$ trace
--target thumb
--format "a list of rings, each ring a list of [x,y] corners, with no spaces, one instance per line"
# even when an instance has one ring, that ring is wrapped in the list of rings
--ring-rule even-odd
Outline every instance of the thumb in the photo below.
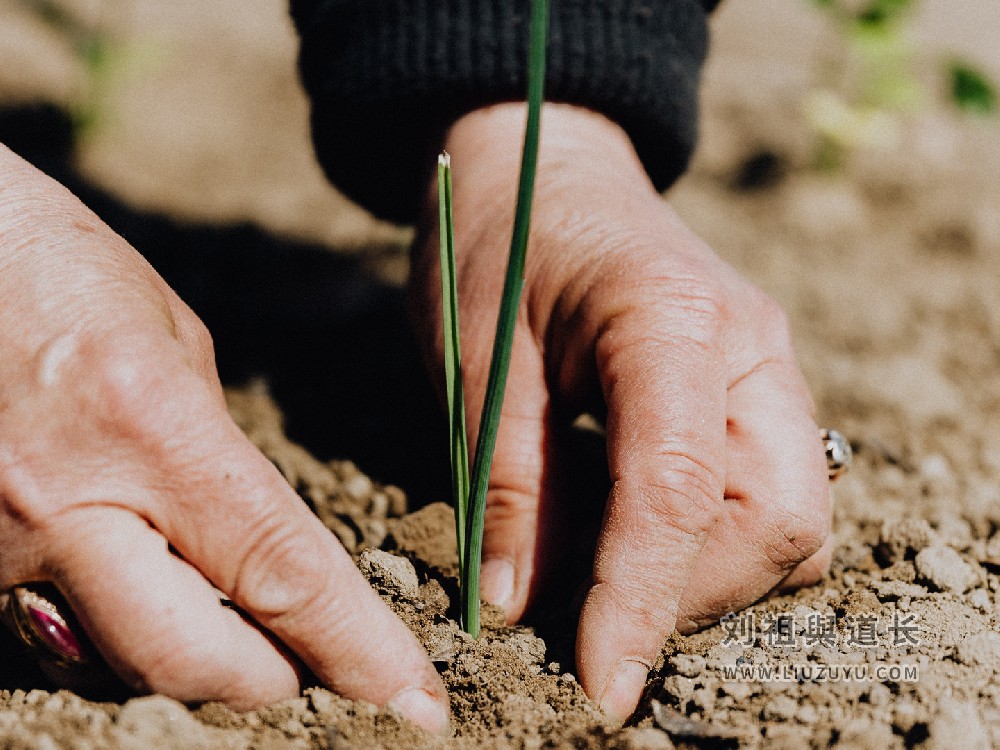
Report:
[[[486,499],[481,583],[483,595],[487,600],[503,608],[509,621],[515,621],[523,615],[531,597],[544,560],[538,559],[540,500],[543,493],[543,467],[548,439],[548,394],[545,385],[541,355],[527,331],[521,328],[515,338]],[[472,387],[467,394],[468,404],[482,404],[487,380],[477,373],[470,379]],[[470,435],[477,436],[480,415],[475,407],[468,420]]]

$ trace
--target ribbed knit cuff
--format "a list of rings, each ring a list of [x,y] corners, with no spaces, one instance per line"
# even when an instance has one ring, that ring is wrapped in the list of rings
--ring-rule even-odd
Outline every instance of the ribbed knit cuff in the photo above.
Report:
[[[317,155],[332,182],[348,195],[377,214],[395,220],[412,221],[417,215],[446,130],[460,116],[483,105],[525,99],[529,0],[292,0],[292,12],[302,39],[300,64],[303,81],[312,101],[313,134]],[[614,120],[629,134],[655,186],[665,190],[686,167],[696,137],[698,76],[707,46],[706,4],[701,0],[552,0],[547,61],[546,100],[582,105]]]

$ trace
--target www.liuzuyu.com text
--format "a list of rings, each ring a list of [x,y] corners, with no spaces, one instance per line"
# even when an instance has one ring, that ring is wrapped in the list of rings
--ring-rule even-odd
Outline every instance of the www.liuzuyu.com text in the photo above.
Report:
[[[919,681],[919,664],[824,664],[806,663],[776,665],[748,664],[720,665],[720,671],[724,680],[740,682],[789,682],[793,683],[850,682],[884,682],[909,683]]]

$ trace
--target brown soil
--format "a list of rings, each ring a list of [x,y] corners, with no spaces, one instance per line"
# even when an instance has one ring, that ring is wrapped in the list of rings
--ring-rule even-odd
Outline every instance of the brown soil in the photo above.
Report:
[[[189,272],[169,262],[228,243],[265,269],[271,252],[343,280],[337,320],[276,317],[256,311],[249,331],[238,328],[205,297],[192,303],[216,331],[224,377],[232,383],[262,373],[286,415],[289,434],[318,454],[355,460],[320,461],[284,436],[281,412],[259,381],[228,391],[235,419],[352,553],[372,584],[421,639],[450,689],[455,737],[435,740],[383,711],[311,687],[298,699],[243,715],[212,704],[192,710],[160,696],[94,704],[68,692],[51,693],[8,642],[0,649],[0,747],[126,748],[611,747],[988,747],[1000,744],[1000,177],[1000,140],[995,122],[964,122],[934,107],[910,121],[898,147],[861,153],[837,176],[813,173],[799,104],[812,79],[812,59],[832,41],[806,10],[773,0],[733,3],[716,18],[716,48],[707,76],[704,137],[696,165],[669,198],[699,233],[786,307],[822,422],[845,431],[858,451],[854,468],[837,486],[836,555],[830,575],[820,585],[761,603],[724,624],[668,642],[628,729],[608,728],[571,674],[571,618],[554,611],[533,628],[503,626],[498,612],[487,609],[484,636],[474,643],[455,626],[454,530],[448,507],[426,502],[443,496],[442,450],[423,448],[440,429],[411,350],[373,354],[370,340],[401,335],[396,288],[405,271],[405,231],[372,221],[327,188],[309,158],[303,101],[293,79],[294,40],[278,0],[162,3],[134,0],[110,28],[154,52],[102,94],[102,118],[69,164],[0,118],[5,134],[98,206],[183,291]],[[0,53],[18,64],[0,68],[0,103],[71,102],[81,76],[57,37],[9,6],[0,9]],[[739,665],[790,669],[799,664],[917,666],[918,680],[897,673],[876,681],[740,680],[724,670]],[[967,20],[969,49],[997,73],[995,17]],[[963,42],[946,2],[927,2],[917,41],[940,31],[953,47]],[[762,627],[777,615],[792,615],[791,649],[772,632],[726,644],[742,623]],[[221,330],[269,362],[254,368],[227,349]],[[329,291],[293,286],[269,300],[274,307]],[[832,642],[808,641],[807,624],[835,620]],[[893,624],[917,622],[916,643],[893,644]],[[865,621],[875,624],[873,648],[848,643]],[[348,268],[316,246],[332,246],[354,259]],[[414,395],[413,407],[365,387]],[[290,337],[299,350],[259,342]],[[189,222],[180,227],[152,211]]]

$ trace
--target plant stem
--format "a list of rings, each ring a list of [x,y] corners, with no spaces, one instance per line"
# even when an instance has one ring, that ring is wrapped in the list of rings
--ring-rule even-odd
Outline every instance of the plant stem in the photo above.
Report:
[[[439,155],[438,172],[440,255],[444,351],[447,402],[449,415],[450,457],[452,474],[452,487],[456,521],[456,533],[460,570],[464,579],[465,539],[470,486],[469,480],[468,445],[465,419],[464,396],[461,365],[461,346],[460,341],[452,201],[452,181],[450,157],[446,152]]]
[[[471,478],[470,506],[467,524],[461,586],[462,626],[474,637],[478,637],[480,626],[479,610],[480,574],[486,495],[512,349],[514,329],[524,282],[524,270],[538,152],[540,119],[545,71],[545,55],[549,0],[533,0],[530,27],[531,39],[528,66],[528,112],[511,244],[495,337],[486,395],[484,400]]]

